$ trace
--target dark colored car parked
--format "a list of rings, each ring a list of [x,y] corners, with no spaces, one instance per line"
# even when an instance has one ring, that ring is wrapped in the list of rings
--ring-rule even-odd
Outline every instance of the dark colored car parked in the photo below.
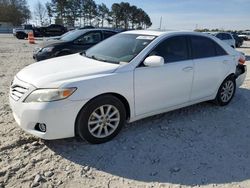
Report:
[[[46,37],[53,36],[59,36],[67,32],[67,28],[61,25],[56,24],[52,24],[47,27],[40,27],[39,29],[41,34]]]
[[[14,28],[13,31],[13,35],[17,37],[19,39],[24,39],[28,37],[28,33],[31,32],[33,32],[34,36],[37,37],[46,37],[55,36],[59,36],[67,32],[67,28],[61,25],[53,24],[52,24],[47,27],[33,27],[32,25],[28,24],[24,25],[23,24],[22,28]]]
[[[85,51],[86,50],[91,47],[105,39],[117,34],[117,32],[112,30],[104,29],[84,29],[82,30],[75,30],[68,33],[58,40],[52,41],[48,41],[42,44],[40,48],[36,48],[33,54],[33,58],[37,61],[39,61],[55,57],[72,54]]]
[[[232,34],[234,38],[236,43],[236,47],[238,48],[242,46],[244,41],[244,39],[238,36],[238,35],[234,33]]]

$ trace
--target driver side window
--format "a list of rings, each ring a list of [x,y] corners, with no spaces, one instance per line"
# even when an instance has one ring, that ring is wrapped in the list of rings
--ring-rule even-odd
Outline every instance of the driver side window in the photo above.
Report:
[[[189,58],[188,47],[187,40],[185,36],[177,36],[175,37],[169,38],[164,41],[157,46],[150,54],[149,56],[155,55],[163,57],[165,61],[165,63],[170,63],[180,61],[188,60]]]
[[[91,32],[89,33],[88,33],[82,36],[76,40],[76,43],[79,44],[96,44],[100,42],[101,40],[101,33],[99,32]]]

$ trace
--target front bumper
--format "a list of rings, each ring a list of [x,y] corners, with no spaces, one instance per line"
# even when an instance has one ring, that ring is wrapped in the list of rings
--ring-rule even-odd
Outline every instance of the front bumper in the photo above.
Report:
[[[19,126],[27,132],[43,139],[49,140],[54,139],[66,138],[75,136],[75,121],[78,114],[81,109],[85,103],[84,101],[72,101],[68,99],[63,100],[59,101],[50,102],[32,103],[24,103],[23,101],[28,94],[25,95],[18,100],[12,98],[11,93],[9,99],[11,110],[12,108],[14,118]],[[46,124],[46,132],[42,132],[34,128],[37,123],[41,123]]]
[[[51,58],[55,57],[54,56],[52,53],[42,52],[40,48],[39,50],[35,50],[33,53],[33,59],[36,61],[40,61],[45,60]]]

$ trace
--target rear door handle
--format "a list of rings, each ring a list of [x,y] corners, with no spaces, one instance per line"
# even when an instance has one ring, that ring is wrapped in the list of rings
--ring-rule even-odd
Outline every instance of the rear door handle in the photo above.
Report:
[[[182,69],[183,71],[188,72],[193,70],[193,67],[189,66],[191,67],[186,67]]]

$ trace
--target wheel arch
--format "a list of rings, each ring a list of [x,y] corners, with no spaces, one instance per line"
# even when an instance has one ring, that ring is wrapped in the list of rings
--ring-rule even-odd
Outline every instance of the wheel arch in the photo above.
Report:
[[[219,90],[220,85],[227,79],[230,77],[233,77],[236,81],[236,77],[237,78],[235,73],[233,72],[229,72],[225,77],[220,83],[218,88]]]
[[[75,136],[79,135],[78,134],[76,128],[77,121],[80,113],[82,109],[92,101],[96,99],[97,98],[104,96],[110,95],[115,97],[120,100],[123,104],[125,108],[126,112],[126,120],[129,120],[131,116],[131,111],[130,106],[128,100],[122,95],[117,93],[111,92],[106,93],[100,94],[96,96],[91,99],[85,104],[84,105],[79,111],[75,119],[74,127],[75,131]]]
[[[222,82],[218,89],[213,101],[216,105],[217,104],[221,106],[224,106],[228,104],[229,104],[229,103],[232,99],[235,93],[236,89],[236,79],[237,77],[235,73],[229,73]],[[230,100],[228,101],[222,101],[221,98],[217,97],[220,96],[220,88],[221,88],[223,83],[227,80],[229,80],[230,79],[234,81],[234,90]]]
[[[28,35],[24,32],[22,31],[18,31],[16,32],[16,36],[18,39],[18,35],[23,35],[25,39],[26,38],[27,38]]]
[[[235,73],[230,73],[230,75],[229,73],[227,77],[226,75],[226,77],[223,81],[230,77],[234,77],[236,80],[236,76]]]

